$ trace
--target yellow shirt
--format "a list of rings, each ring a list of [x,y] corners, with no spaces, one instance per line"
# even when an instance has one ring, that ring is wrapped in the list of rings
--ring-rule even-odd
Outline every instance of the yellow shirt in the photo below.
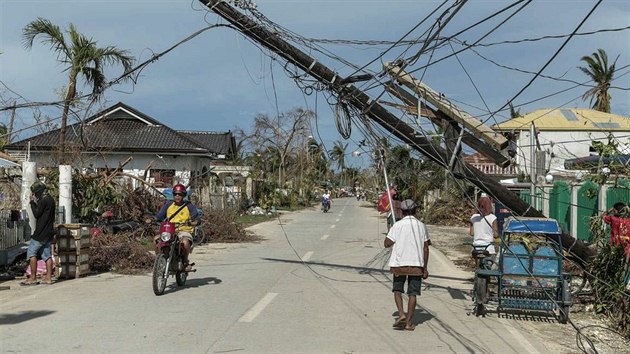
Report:
[[[166,212],[167,217],[174,214],[178,210],[181,208],[183,209],[177,213],[174,217],[168,220],[174,223],[184,223],[188,222],[190,218],[190,213],[187,205],[182,208],[182,205],[177,205],[173,202],[168,208]],[[187,225],[177,225],[176,229],[179,232],[187,232],[192,234],[194,227]]]

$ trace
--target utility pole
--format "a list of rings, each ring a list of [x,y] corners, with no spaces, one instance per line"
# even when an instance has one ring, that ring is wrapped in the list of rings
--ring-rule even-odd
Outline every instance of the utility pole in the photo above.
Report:
[[[443,167],[448,168],[449,160],[448,155],[444,149],[421,136],[410,126],[396,117],[362,91],[346,83],[354,81],[352,77],[343,78],[333,71],[316,60],[285,41],[276,34],[268,30],[245,15],[235,10],[223,0],[199,0],[208,8],[229,22],[241,32],[277,54],[327,86],[329,90],[344,98],[345,102],[351,104],[366,116],[374,121],[395,136],[416,149],[428,158]],[[461,172],[454,171],[455,177],[465,179],[479,188],[490,196],[499,200],[516,215],[530,217],[545,217],[544,214],[519,198],[512,192],[464,161],[460,161],[462,168]],[[561,237],[564,247],[571,250],[581,260],[586,260],[595,255],[595,249],[588,248],[585,243],[564,233]]]
[[[15,105],[16,107],[16,101],[13,102],[13,107],[11,112],[10,121],[7,134],[6,143],[9,144],[10,144],[12,139],[12,135],[16,110]]]

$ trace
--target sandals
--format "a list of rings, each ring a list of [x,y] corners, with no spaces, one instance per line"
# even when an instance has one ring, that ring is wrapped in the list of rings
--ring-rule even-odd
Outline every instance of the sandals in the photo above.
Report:
[[[405,317],[401,317],[403,318],[397,318],[394,323],[392,327],[395,329],[400,330],[414,331],[416,326],[417,325],[407,323],[407,318]]]
[[[19,283],[21,284],[19,285],[24,286],[28,286],[39,285],[40,283],[39,281],[25,280]]]
[[[406,317],[399,317],[394,323],[392,327],[396,328],[397,329],[403,329],[406,325]]]
[[[189,263],[185,264],[185,272],[193,272],[195,271],[193,267],[195,265],[194,261],[193,263]]]

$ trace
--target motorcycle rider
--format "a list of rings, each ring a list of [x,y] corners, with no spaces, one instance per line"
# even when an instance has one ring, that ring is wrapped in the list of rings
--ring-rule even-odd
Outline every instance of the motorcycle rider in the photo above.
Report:
[[[167,201],[160,210],[154,217],[155,220],[162,221],[168,218],[170,222],[177,224],[177,232],[183,246],[182,259],[187,271],[191,271],[194,264],[189,264],[188,256],[189,256],[193,242],[193,238],[192,234],[196,225],[201,224],[200,216],[196,207],[188,201],[184,201],[187,191],[185,186],[181,184],[177,184],[172,188],[173,196],[173,201]],[[149,223],[153,220],[149,218],[144,221]]]
[[[324,209],[326,204],[328,204],[328,209],[330,209],[331,205],[331,196],[330,191],[326,190],[324,194],[322,196],[322,209]]]

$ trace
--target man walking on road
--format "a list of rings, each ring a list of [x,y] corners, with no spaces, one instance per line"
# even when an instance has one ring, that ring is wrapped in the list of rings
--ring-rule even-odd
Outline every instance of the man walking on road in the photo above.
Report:
[[[403,214],[403,218],[396,222],[389,231],[384,241],[384,246],[388,248],[393,246],[389,262],[390,270],[394,276],[392,289],[398,312],[398,317],[393,325],[395,329],[414,331],[413,317],[416,305],[416,296],[420,295],[421,282],[428,277],[428,265],[430,240],[426,226],[414,217],[417,206],[413,200],[407,199],[401,203],[400,208]],[[405,282],[407,282],[408,312],[404,313],[402,296]]]

